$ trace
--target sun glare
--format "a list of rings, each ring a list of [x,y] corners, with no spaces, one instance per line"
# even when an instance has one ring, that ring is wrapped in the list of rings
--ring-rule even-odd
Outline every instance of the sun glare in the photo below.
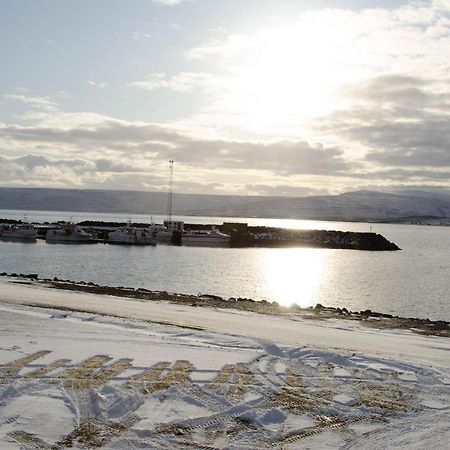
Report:
[[[294,249],[275,249],[264,253],[264,258],[263,262],[264,270],[264,279],[267,284],[267,288],[271,295],[271,299],[275,299],[284,306],[289,306],[292,304],[297,304],[302,307],[307,307],[315,304],[315,297],[322,282],[326,263],[327,253],[320,249],[302,248]]]
[[[228,97],[225,101],[227,108],[245,117],[251,127],[258,128],[294,124],[299,126],[301,122],[326,113],[339,106],[339,87],[352,80],[361,76],[361,69],[357,67],[352,54],[355,50],[351,45],[357,30],[341,29],[342,21],[337,24],[333,15],[321,15],[320,20],[313,16],[298,22],[270,28],[256,35],[251,46],[252,51],[246,52],[235,68],[234,81]]]

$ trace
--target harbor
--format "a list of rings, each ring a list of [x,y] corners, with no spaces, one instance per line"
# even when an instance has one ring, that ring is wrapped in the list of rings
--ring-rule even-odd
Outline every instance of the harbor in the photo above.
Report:
[[[242,248],[253,247],[281,248],[286,247],[304,247],[377,251],[395,251],[401,248],[378,233],[328,230],[303,230],[263,226],[250,226],[246,223],[225,222],[221,225],[186,223],[182,221],[166,220],[162,224],[148,223],[85,221],[76,224],[71,222],[37,223],[32,224],[10,219],[0,219],[0,239],[5,240],[35,242],[38,238],[52,244],[91,244],[95,243],[129,245],[154,246],[158,244],[184,246],[198,246]]]
[[[223,223],[248,223],[247,230],[254,234],[254,243],[240,243],[241,247],[174,245],[158,240],[156,245],[117,245],[105,244],[101,241],[90,244],[56,244],[45,241],[45,228],[57,226],[59,220],[74,222],[87,231],[91,228],[106,228],[105,233],[126,225],[129,218],[136,227],[147,228],[151,222],[150,214],[137,216],[64,212],[1,211],[0,224],[7,219],[24,222],[24,213],[37,230],[37,240],[25,240],[0,238],[0,272],[36,273],[43,277],[86,281],[101,285],[122,286],[195,294],[206,293],[227,297],[274,301],[284,305],[295,303],[306,307],[318,303],[336,306],[357,310],[369,309],[400,315],[406,310],[413,316],[450,320],[448,312],[448,288],[447,277],[443,276],[448,267],[450,253],[447,228],[406,225],[345,222],[330,222],[259,219],[248,217],[227,218],[223,217],[177,216],[177,220],[183,220],[186,228],[211,230],[211,225],[230,235]],[[365,235],[382,235],[402,249],[401,251],[363,251],[343,248],[347,239]],[[267,233],[268,228],[280,229],[286,240],[269,241]],[[341,248],[331,248],[332,242],[322,242],[332,235],[341,240]],[[289,240],[307,237],[310,243],[288,246]],[[163,225],[166,215],[153,215],[154,223]],[[314,236],[318,242],[312,242]]]

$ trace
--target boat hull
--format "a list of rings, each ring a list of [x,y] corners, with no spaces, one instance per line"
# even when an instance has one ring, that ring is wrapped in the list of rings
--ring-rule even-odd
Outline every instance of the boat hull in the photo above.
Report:
[[[155,246],[157,242],[154,234],[150,231],[144,229],[132,227],[133,226],[129,225],[128,226],[118,230],[108,233],[108,236],[105,242],[111,244],[142,246]]]
[[[12,240],[29,240],[36,241],[36,232],[32,235],[24,235],[16,233],[10,233],[6,232],[0,234],[0,238]]]
[[[0,230],[0,238],[9,240],[28,241],[36,241],[36,236],[37,236],[35,228],[20,228],[13,227],[13,229],[4,229]]]
[[[105,241],[105,243],[116,245],[124,245],[143,246],[155,246],[157,245],[155,241],[141,242],[132,241],[128,241],[112,240],[110,239]]]
[[[182,245],[189,246],[217,247],[229,247],[230,243],[230,238],[214,237],[192,236],[182,236]]]
[[[60,244],[58,243],[65,244],[93,244],[98,242],[97,240],[93,239],[85,239],[73,238],[69,236],[68,237],[48,238],[46,238],[46,243],[53,244]]]
[[[0,235],[0,241],[11,242],[30,243],[36,243],[36,237],[30,237],[14,236]]]

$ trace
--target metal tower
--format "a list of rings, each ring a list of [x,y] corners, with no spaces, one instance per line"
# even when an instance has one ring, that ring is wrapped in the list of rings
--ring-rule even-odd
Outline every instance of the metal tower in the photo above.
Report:
[[[169,185],[167,203],[167,220],[171,222],[172,216],[172,209],[173,179],[173,168],[174,162],[173,160],[169,160],[170,174]]]

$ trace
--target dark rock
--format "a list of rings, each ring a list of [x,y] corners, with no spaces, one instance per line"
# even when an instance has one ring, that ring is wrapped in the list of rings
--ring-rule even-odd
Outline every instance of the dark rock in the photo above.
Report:
[[[197,297],[202,298],[208,298],[208,299],[221,301],[224,299],[221,297],[216,295],[210,294],[202,294]]]
[[[382,314],[382,317],[392,319],[393,317],[393,315],[389,314]]]

